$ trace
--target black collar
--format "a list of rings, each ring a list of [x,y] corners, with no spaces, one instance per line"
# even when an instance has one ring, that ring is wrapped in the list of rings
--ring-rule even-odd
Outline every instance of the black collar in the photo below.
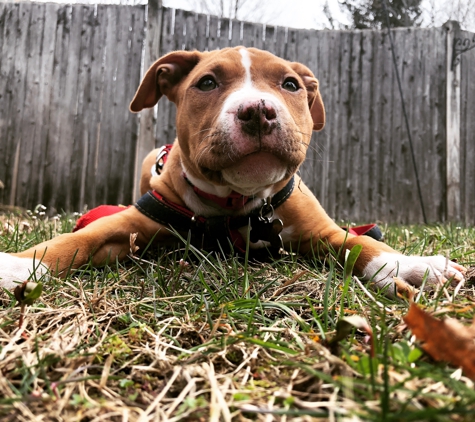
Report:
[[[247,215],[234,217],[226,216],[209,217],[207,218],[196,215],[189,209],[169,201],[155,191],[149,191],[138,200],[135,206],[139,211],[156,222],[180,232],[191,232],[192,240],[195,245],[209,249],[215,249],[217,244],[227,249],[230,240],[237,249],[245,249],[245,243],[237,230],[251,224],[251,231],[255,230],[254,234],[259,233],[258,237],[251,236],[253,242],[259,240],[268,241],[278,248],[276,237],[280,239],[279,233],[282,228],[282,223],[272,224],[273,211],[289,198],[294,188],[295,181],[293,176],[283,189],[267,200],[263,200],[263,205],[255,209]]]

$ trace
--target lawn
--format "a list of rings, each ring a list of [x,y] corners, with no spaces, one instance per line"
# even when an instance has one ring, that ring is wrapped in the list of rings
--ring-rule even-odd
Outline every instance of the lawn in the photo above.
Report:
[[[2,421],[43,421],[282,420],[422,421],[471,420],[475,417],[475,384],[459,369],[443,362],[436,362],[424,352],[401,318],[408,313],[409,303],[405,298],[391,299],[350,277],[331,255],[323,262],[316,259],[303,260],[289,254],[268,262],[255,262],[244,257],[220,256],[185,246],[179,251],[137,251],[134,259],[124,263],[112,263],[104,269],[84,268],[64,280],[52,279],[44,283],[42,295],[30,306],[25,306],[23,324],[18,328],[21,310],[11,292],[0,292],[0,417]],[[475,229],[446,225],[382,227],[387,244],[409,254],[443,254],[468,267],[475,265]],[[0,250],[14,252],[72,229],[75,217],[71,215],[48,219],[38,210],[29,216],[0,216]],[[475,288],[468,282],[454,298],[452,287],[415,293],[414,299],[420,307],[439,318],[452,317],[467,326],[472,322],[475,306]],[[341,333],[341,319],[355,316],[365,318],[373,333],[375,357],[371,356],[371,337],[363,330],[351,328]]]

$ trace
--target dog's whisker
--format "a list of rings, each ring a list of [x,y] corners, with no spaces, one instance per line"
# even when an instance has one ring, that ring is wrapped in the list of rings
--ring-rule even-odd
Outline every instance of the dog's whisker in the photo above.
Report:
[[[191,134],[191,136],[195,136],[203,132],[213,130],[213,128],[206,128],[208,129],[203,129],[194,133]]]
[[[308,150],[314,151],[316,153],[321,157],[323,156],[323,150],[320,149],[318,145],[312,145],[314,144],[307,145],[309,144],[304,144],[306,148],[305,147],[305,151]]]
[[[199,164],[201,161],[201,159],[203,155],[207,150],[211,150],[211,148],[212,146],[208,144],[203,148],[202,148],[197,157],[196,160]]]
[[[309,133],[298,130],[295,130],[296,133],[300,133],[301,134],[309,137],[310,138],[312,137],[312,133]]]
[[[216,132],[209,134],[201,138],[200,138],[199,142],[201,143],[207,139],[212,138],[210,137],[216,136],[223,135],[224,132],[220,131],[216,131]]]

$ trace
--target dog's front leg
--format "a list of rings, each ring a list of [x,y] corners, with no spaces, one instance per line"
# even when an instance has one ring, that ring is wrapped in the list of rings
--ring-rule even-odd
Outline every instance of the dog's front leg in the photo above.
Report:
[[[137,233],[136,244],[140,246],[146,245],[157,234],[157,240],[169,231],[165,230],[161,231],[162,226],[147,218],[133,206],[126,210],[113,215],[101,218],[93,222],[84,228],[74,233],[63,234],[19,253],[8,254],[0,252],[0,287],[13,288],[20,282],[27,280],[34,274],[38,278],[48,272],[54,276],[65,277],[71,269],[76,269],[89,262],[94,266],[101,266],[109,262],[123,259],[130,253],[130,237],[131,233]]]
[[[357,275],[381,288],[387,288],[394,291],[395,286],[394,277],[411,285],[420,286],[426,277],[427,285],[443,284],[452,278],[453,283],[463,282],[465,268],[443,256],[407,256],[400,253],[383,243],[366,236],[354,236],[341,229],[325,212],[315,197],[304,184],[300,183],[291,196],[278,210],[278,216],[284,220],[284,228],[283,235],[286,246],[305,254],[326,252],[330,249],[338,253],[340,261],[344,261],[347,250],[351,250],[356,245],[362,245],[362,250],[355,264],[354,271]]]

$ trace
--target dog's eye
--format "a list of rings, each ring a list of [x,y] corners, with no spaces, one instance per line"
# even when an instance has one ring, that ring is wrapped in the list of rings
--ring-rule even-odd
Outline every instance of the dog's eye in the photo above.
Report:
[[[217,83],[216,82],[212,77],[208,76],[199,81],[197,87],[202,91],[210,91],[216,88],[217,87]]]
[[[296,92],[299,88],[298,82],[295,79],[291,78],[287,78],[283,83],[282,85],[283,89],[284,89],[291,92]]]

